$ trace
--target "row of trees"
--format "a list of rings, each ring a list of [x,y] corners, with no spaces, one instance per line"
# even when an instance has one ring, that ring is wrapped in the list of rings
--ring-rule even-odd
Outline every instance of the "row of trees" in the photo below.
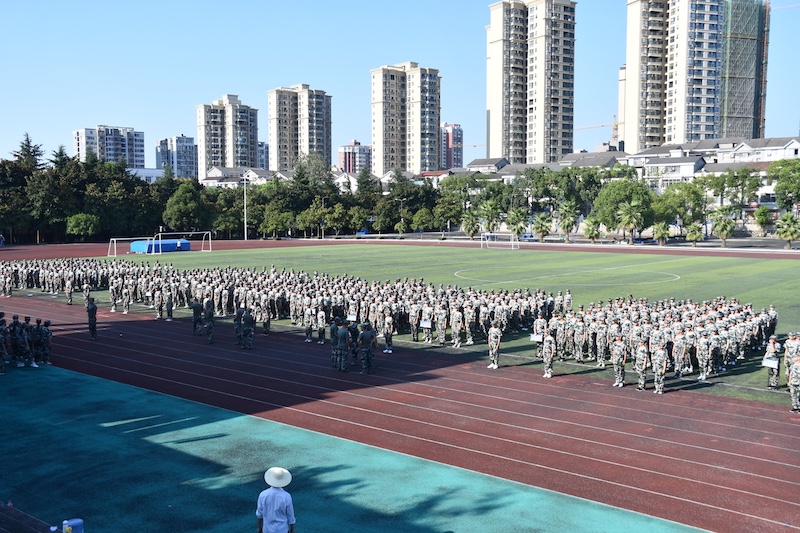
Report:
[[[414,230],[448,230],[456,226],[471,237],[482,231],[494,231],[503,223],[518,236],[531,232],[543,239],[552,231],[560,230],[569,236],[584,218],[584,236],[594,240],[604,231],[620,231],[629,239],[649,229],[660,242],[676,231],[693,241],[703,238],[704,224],[710,217],[714,233],[724,241],[732,234],[742,208],[753,201],[762,181],[758,174],[744,169],[673,185],[657,196],[630,166],[603,168],[527,169],[507,184],[483,175],[452,175],[434,187],[430,180],[412,181],[397,170],[388,192],[366,170],[359,174],[353,191],[341,192],[333,181],[329,166],[314,154],[297,160],[292,180],[247,186],[247,224],[249,236],[272,237],[368,232],[405,233]],[[124,162],[101,162],[90,153],[85,163],[66,155],[62,146],[46,161],[41,148],[26,135],[12,159],[0,161],[0,228],[10,242],[60,241],[72,238],[104,239],[113,236],[151,235],[163,225],[174,231],[214,229],[221,237],[242,238],[245,194],[242,188],[227,189],[205,188],[195,180],[174,179],[168,168],[164,177],[149,185],[128,172]],[[772,164],[767,177],[775,181],[779,207],[792,211],[800,198],[800,159]],[[779,236],[789,242],[800,239],[798,220],[790,211],[777,224]],[[769,221],[768,209],[760,213]]]

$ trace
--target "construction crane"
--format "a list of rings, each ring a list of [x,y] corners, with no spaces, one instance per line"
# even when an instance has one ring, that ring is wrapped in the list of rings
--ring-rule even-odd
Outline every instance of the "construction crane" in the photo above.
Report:
[[[572,128],[575,130],[583,130],[601,128],[608,127],[612,127],[612,132],[611,139],[614,144],[618,143],[619,131],[619,126],[624,123],[617,120],[617,115],[613,115],[613,121],[612,123],[592,125],[588,126],[583,126]]]

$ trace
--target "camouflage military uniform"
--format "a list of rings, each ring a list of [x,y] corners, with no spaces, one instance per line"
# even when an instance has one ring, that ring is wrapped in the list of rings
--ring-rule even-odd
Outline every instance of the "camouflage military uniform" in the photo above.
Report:
[[[664,380],[668,361],[666,349],[663,347],[659,347],[652,353],[652,363],[654,376],[655,394],[663,394]]]
[[[642,339],[637,344],[634,354],[635,358],[634,367],[638,375],[637,391],[643,391],[646,387],[647,365],[649,352],[646,345]]]
[[[614,369],[614,373],[615,381],[613,386],[622,387],[625,381],[625,365],[627,353],[627,347],[625,342],[621,338],[621,336],[617,336],[610,346],[611,359]]]
[[[556,349],[556,342],[550,331],[546,331],[540,348],[539,353],[544,362],[544,378],[551,378],[553,370],[553,361]]]

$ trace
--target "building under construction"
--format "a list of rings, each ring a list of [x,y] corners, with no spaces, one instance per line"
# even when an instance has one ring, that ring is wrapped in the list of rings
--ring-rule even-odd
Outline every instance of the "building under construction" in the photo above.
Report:
[[[626,63],[620,70],[619,137],[626,151],[636,152],[666,143],[675,144],[725,137],[763,138],[769,20],[769,0],[628,0]]]

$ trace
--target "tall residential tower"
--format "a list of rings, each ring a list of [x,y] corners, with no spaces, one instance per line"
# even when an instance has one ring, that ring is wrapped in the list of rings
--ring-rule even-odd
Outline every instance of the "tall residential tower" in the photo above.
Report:
[[[207,171],[212,167],[258,167],[258,109],[242,104],[237,95],[225,94],[221,100],[216,100],[210,105],[197,105],[198,175],[200,180],[206,179]]]
[[[372,133],[372,162],[373,174],[381,176],[396,169],[417,174],[427,171],[440,170],[440,115],[441,111],[440,90],[441,79],[437,69],[420,67],[416,62],[406,62],[397,65],[380,67],[371,71]]]
[[[194,142],[194,138],[181,135],[160,140],[156,146],[156,168],[163,169],[168,165],[172,168],[174,176],[178,178],[192,178],[196,179],[198,177],[197,154],[197,146]]]
[[[573,150],[574,110],[575,13],[576,2],[571,0],[507,0],[490,5],[490,23],[487,28],[487,158],[507,158],[509,162],[530,164],[555,162]]]
[[[769,17],[769,0],[627,0],[627,23],[626,65],[620,70],[619,134],[626,151],[635,152],[666,143],[673,144],[728,137],[763,138]]]
[[[306,84],[299,84],[288,88],[278,88],[268,92],[270,145],[269,156],[269,169],[275,171],[284,171],[291,170],[300,154],[319,154],[326,165],[330,165],[332,158],[332,114],[331,97],[321,90],[312,89]]]
[[[87,153],[90,149],[100,161],[118,162],[124,160],[127,168],[145,168],[144,133],[136,131],[129,127],[119,127],[99,125],[93,128],[87,128],[73,131],[73,142],[74,152],[78,157],[80,161],[85,161]]]

